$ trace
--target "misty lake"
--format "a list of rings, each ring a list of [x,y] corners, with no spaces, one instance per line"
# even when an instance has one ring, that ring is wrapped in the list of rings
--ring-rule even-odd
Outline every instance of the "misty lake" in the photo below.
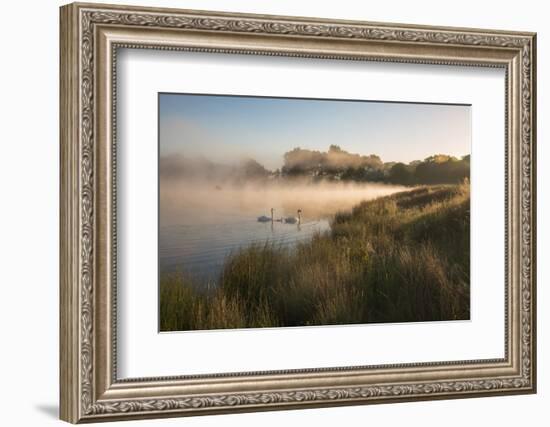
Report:
[[[284,184],[246,185],[189,182],[184,184],[163,182],[160,189],[159,266],[161,272],[180,271],[187,273],[202,283],[215,283],[220,273],[227,256],[248,245],[270,243],[292,247],[299,242],[308,241],[315,233],[329,232],[331,219],[336,212],[349,210],[362,201],[402,191],[403,187],[381,184],[346,184],[342,183],[304,184],[288,183]],[[298,209],[302,211],[300,223],[289,224],[276,220],[286,217],[296,217]],[[270,208],[274,209],[274,222],[258,222],[258,216],[271,217]]]

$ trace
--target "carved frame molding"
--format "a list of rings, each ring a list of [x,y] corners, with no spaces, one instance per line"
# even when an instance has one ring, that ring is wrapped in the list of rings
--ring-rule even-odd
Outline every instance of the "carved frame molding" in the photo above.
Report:
[[[327,20],[84,4],[72,4],[61,8],[61,405],[61,419],[75,422],[318,406],[534,392],[536,380],[535,299],[535,34]],[[504,67],[507,72],[507,213],[508,271],[505,358],[501,360],[432,363],[427,364],[252,373],[186,378],[166,378],[119,381],[116,376],[116,255],[116,201],[114,136],[116,128],[116,49],[121,47],[182,50],[341,59]],[[207,384],[211,391],[196,393],[193,388],[197,383]],[[260,385],[260,381],[273,376],[272,386]],[[291,379],[300,386],[283,386]],[[105,284],[104,277],[112,278],[113,283]]]

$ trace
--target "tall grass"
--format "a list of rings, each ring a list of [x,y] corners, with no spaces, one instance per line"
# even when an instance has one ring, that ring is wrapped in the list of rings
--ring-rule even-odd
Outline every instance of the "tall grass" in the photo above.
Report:
[[[162,275],[160,287],[160,324],[162,331],[259,327],[291,326],[468,319],[470,307],[469,300],[470,206],[469,183],[456,186],[424,187],[361,203],[350,212],[335,214],[330,231],[313,237],[311,241],[287,249],[272,243],[252,245],[233,254],[227,259],[217,284],[206,291],[200,289],[188,276],[176,273]]]

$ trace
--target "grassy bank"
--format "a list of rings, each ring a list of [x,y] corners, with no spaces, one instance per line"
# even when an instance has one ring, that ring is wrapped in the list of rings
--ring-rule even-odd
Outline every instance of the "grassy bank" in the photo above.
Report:
[[[456,186],[442,186],[419,188],[359,204],[349,213],[336,214],[330,231],[292,249],[282,248],[274,244],[254,245],[232,255],[227,259],[217,285],[207,292],[201,291],[183,274],[163,274],[160,285],[160,326],[162,331],[256,327],[266,327],[465,319],[469,318],[470,197],[468,184]]]

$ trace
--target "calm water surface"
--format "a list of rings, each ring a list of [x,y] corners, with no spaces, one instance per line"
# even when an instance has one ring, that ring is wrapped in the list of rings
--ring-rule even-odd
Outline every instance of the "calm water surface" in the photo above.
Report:
[[[174,271],[183,271],[204,283],[214,283],[218,278],[226,258],[241,248],[254,244],[272,243],[290,247],[310,239],[315,234],[330,231],[330,221],[336,212],[349,210],[355,205],[363,201],[400,191],[402,187],[374,184],[364,185],[326,184],[282,186],[231,186],[227,188],[220,184],[170,183],[161,183],[159,245],[159,260],[161,272]],[[274,219],[290,216],[296,217],[298,208],[302,210],[302,220],[300,224],[288,224],[280,222],[257,222],[260,215],[270,216],[270,208],[275,208]]]

